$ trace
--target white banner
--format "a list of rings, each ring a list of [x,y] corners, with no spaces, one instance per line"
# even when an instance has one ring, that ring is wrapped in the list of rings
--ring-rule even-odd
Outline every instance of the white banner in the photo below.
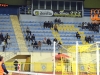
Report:
[[[33,12],[34,16],[53,16],[53,11],[51,10],[34,10]]]

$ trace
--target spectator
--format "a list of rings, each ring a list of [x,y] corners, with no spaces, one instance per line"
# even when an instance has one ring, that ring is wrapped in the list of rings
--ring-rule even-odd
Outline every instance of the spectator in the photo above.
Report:
[[[91,40],[94,44],[94,35],[91,36]]]
[[[61,44],[60,40],[57,45],[59,50],[59,48],[60,48],[62,44]]]
[[[91,23],[92,29],[92,31],[94,31],[94,27],[93,23]]]
[[[61,19],[59,17],[58,22],[60,25],[61,23]]]
[[[38,46],[41,50],[41,41],[38,42]]]
[[[47,22],[45,20],[43,27],[46,28],[46,26]]]
[[[35,42],[34,39],[31,44],[33,46]]]
[[[6,47],[5,41],[5,39],[2,43],[3,51],[4,53],[5,49],[5,45]]]
[[[14,61],[15,71],[19,70],[18,69],[18,60],[16,58]]]
[[[3,39],[5,40],[5,47],[7,48],[8,43],[7,38]]]
[[[82,22],[82,29],[84,29],[84,22]]]
[[[58,32],[57,26],[55,24],[54,29],[54,30]]]
[[[55,38],[54,37],[53,42],[55,41],[57,44],[57,39]]]
[[[6,45],[7,48],[8,43],[7,39],[11,37],[8,35],[8,32],[5,36],[5,40],[4,38]]]
[[[46,44],[51,45],[51,41],[48,37],[47,42],[48,43]]]
[[[8,35],[8,39],[10,39],[10,35]]]
[[[51,28],[50,23],[48,20],[47,27],[50,28]]]
[[[28,36],[27,34],[25,39],[26,39],[27,42],[28,40]]]
[[[88,21],[88,29],[91,30],[92,28],[90,23]]]
[[[7,40],[9,36],[8,32],[5,36],[6,39],[7,37]]]
[[[79,33],[77,31],[76,35],[77,39],[81,39],[79,38],[81,37]]]
[[[29,41],[32,41],[32,35],[29,35]]]
[[[47,42],[46,36],[43,40],[43,44],[46,44]]]
[[[48,28],[48,22],[46,22],[45,27]]]
[[[91,37],[89,35],[88,40],[90,44],[91,42]]]
[[[35,48],[35,46],[38,50],[38,45],[36,40],[34,44],[33,43],[33,48]]]
[[[58,23],[57,17],[55,20],[55,24]]]
[[[10,38],[7,39],[8,43],[9,48],[11,44]]]
[[[86,37],[85,35],[85,40],[88,44],[89,42],[87,35]]]
[[[33,42],[34,39],[35,42],[35,35],[33,34],[31,38]]]
[[[95,28],[95,31],[99,33],[99,27],[97,25]]]
[[[88,27],[87,23],[85,21],[84,26],[84,28],[87,29]]]
[[[51,28],[53,28],[53,22],[51,20],[50,27]]]
[[[0,36],[1,37],[1,41],[4,41],[4,38],[2,32]]]
[[[2,33],[0,33],[0,46],[2,42]]]
[[[26,35],[26,41],[28,41],[28,46],[30,46],[30,43],[29,45],[31,38],[30,40],[30,35]]]
[[[30,34],[31,36],[31,32],[28,26],[27,25],[26,32],[28,36]]]

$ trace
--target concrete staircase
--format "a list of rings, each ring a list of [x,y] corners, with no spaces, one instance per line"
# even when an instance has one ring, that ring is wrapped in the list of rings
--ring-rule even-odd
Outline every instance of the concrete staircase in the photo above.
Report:
[[[27,52],[27,50],[28,50],[23,36],[20,25],[18,19],[18,17],[13,15],[10,16],[12,23],[13,27],[16,37],[19,48],[21,52]]]
[[[59,33],[55,31],[54,31],[53,27],[51,30],[54,37],[55,38],[62,43],[62,41]]]
[[[0,52],[0,55],[4,57],[5,62],[14,57],[15,55],[16,57],[16,53],[12,52]]]

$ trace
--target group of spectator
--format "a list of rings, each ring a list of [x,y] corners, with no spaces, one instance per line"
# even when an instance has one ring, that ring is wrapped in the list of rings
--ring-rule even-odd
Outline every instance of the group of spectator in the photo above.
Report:
[[[50,38],[46,39],[46,36],[43,41],[43,44],[46,44],[51,45],[52,43],[50,39],[48,39]],[[57,42],[56,43],[59,48],[61,44],[62,45],[60,41],[58,42],[59,41],[55,38],[54,37],[53,42]]]
[[[90,22],[86,23],[88,22],[83,22],[82,25],[82,29],[89,29],[91,31],[98,32],[99,34],[99,27],[100,23],[88,23]]]
[[[35,35],[33,34],[29,35],[31,34],[27,34],[25,39],[26,39],[27,42],[28,40],[28,46],[30,46],[29,42],[30,43],[31,41],[31,46],[32,44],[33,48],[38,48],[36,49],[41,48],[41,41],[38,41],[38,43],[35,39]]]
[[[93,42],[94,44],[94,35],[90,36],[85,36],[85,40],[88,44],[89,43]]]
[[[94,44],[94,35],[90,36],[85,36],[85,40],[88,44],[89,43],[93,42]],[[76,36],[76,38],[79,39],[81,38],[81,36],[77,31]]]
[[[5,47],[6,49],[8,45],[10,47],[11,42],[10,39],[10,35],[7,33],[4,37],[2,33],[0,33],[0,45],[2,45],[3,51],[4,53],[5,49]]]
[[[45,21],[43,27],[46,28],[53,28],[53,22],[51,21],[52,22],[48,21],[49,22]]]
[[[54,20],[55,24],[61,24],[62,23],[60,17],[58,20],[57,18]]]
[[[58,29],[56,24],[58,24],[62,23],[59,17],[59,19],[56,18],[54,21],[55,24],[54,25],[52,21],[47,21],[49,22],[46,21],[44,22],[43,27],[46,28],[54,28],[55,31],[58,32]]]
[[[46,37],[42,40],[44,41],[36,41],[35,36],[34,34],[31,34],[31,31],[28,26],[26,29],[26,37],[25,38],[27,42],[28,40],[28,46],[30,46],[29,44],[31,41],[31,46],[34,46],[32,47],[34,48],[41,49],[41,45],[44,44],[51,45],[52,43],[53,42],[49,39],[51,38],[46,38]],[[61,45],[61,42],[57,42],[59,41],[55,38],[53,40],[54,41],[59,44],[58,45],[58,46]]]

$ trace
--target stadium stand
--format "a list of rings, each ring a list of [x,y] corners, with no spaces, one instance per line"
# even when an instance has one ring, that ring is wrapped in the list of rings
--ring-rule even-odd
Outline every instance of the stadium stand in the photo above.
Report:
[[[16,38],[12,25],[10,18],[11,17],[7,14],[8,15],[4,14],[0,14],[0,31],[3,35],[4,39],[6,34],[7,34],[7,32],[10,37],[10,39],[11,45],[9,46],[6,46],[8,47],[4,50],[8,52],[11,51],[15,51],[13,52],[17,51],[15,52],[19,51],[19,49]],[[2,45],[1,43],[0,50],[1,52],[3,48],[2,49]]]
[[[58,72],[62,74],[55,74],[58,75],[99,75],[99,70],[96,70],[99,68],[99,62],[100,54],[99,56],[100,44],[99,43],[100,39],[100,18],[99,20],[100,9],[98,9],[86,8],[84,2],[85,0],[57,0],[25,0],[20,3],[26,3],[22,5],[22,4],[18,3],[22,0],[19,0],[17,5],[16,2],[11,4],[7,4],[7,8],[4,3],[3,5],[1,2],[0,7],[0,33],[2,33],[5,40],[5,36],[9,35],[10,39],[11,45],[5,45],[5,50],[3,50],[4,48],[3,43],[4,45],[5,41],[0,45],[0,55],[4,56],[5,64],[6,65],[8,70],[12,72],[13,73],[9,75],[18,75],[18,73],[21,75],[25,75],[23,74],[26,73],[26,75],[30,75],[30,72],[36,72],[31,74],[33,75],[46,75],[45,72],[48,75],[53,75],[48,73]],[[51,28],[47,25],[45,29],[44,24],[45,20],[47,22],[46,24],[50,25],[51,20],[53,24],[52,24]],[[13,60],[16,60],[14,59],[18,59],[18,63],[16,65],[18,66],[14,66]],[[54,20],[55,18],[59,19],[59,23]],[[56,41],[56,45],[55,47],[54,41]],[[17,68],[18,71],[13,71]],[[21,74],[20,73],[23,71],[23,73]],[[90,3],[90,5],[94,5],[92,4]],[[94,25],[99,25],[97,26]],[[7,42],[9,41],[8,39]]]
[[[43,40],[43,38],[48,37],[52,40],[53,43],[53,39],[56,38],[58,38],[56,39],[62,43],[62,44],[67,45],[73,45],[77,42],[75,41],[79,41],[79,44],[82,44],[82,41],[81,40],[76,38],[76,32],[78,31],[80,32],[79,33],[83,35],[83,30],[82,32],[80,31],[79,30],[77,26],[77,29],[74,24],[76,23],[68,24],[57,25],[59,33],[58,31],[58,33],[53,30],[55,29],[51,28],[52,29],[48,28],[44,29],[43,26],[43,22],[39,23],[41,22],[27,21],[22,21],[20,22],[24,36],[25,38],[26,36],[26,31],[27,25],[29,27],[32,32],[32,35],[33,33],[36,37],[35,36],[36,40],[37,41],[41,41],[42,43]],[[53,49],[51,47],[53,46],[52,44],[50,48],[50,46],[43,44],[42,44],[41,49],[44,50],[48,50],[51,49],[49,50]],[[31,50],[33,50],[33,48],[31,47],[28,48]],[[26,42],[27,44],[28,46],[28,42]],[[31,43],[30,44],[31,46]]]
[[[54,38],[55,38],[59,41],[64,45],[75,45],[77,40],[78,42],[79,40],[79,44],[86,44],[85,40],[85,36],[90,36],[94,35],[94,42],[99,41],[100,41],[99,37],[100,37],[99,33],[95,33],[94,31],[90,31],[89,29],[84,29],[86,30],[82,29],[81,25],[82,27],[82,23],[81,22],[77,23],[79,22],[64,22],[64,24],[57,25],[58,31],[60,32],[55,32],[53,28],[49,29],[51,28],[47,28],[45,29],[43,28],[43,24],[44,22],[27,21],[22,21],[20,22],[21,26],[24,36],[25,38],[26,36],[26,29],[28,25],[29,29],[33,32],[31,33],[34,34],[36,39],[36,41],[40,41],[43,42],[43,40],[46,36],[47,38],[49,37],[52,41],[52,43]],[[43,44],[42,43],[41,49],[44,50],[48,50],[46,51],[51,50],[53,49],[51,47],[53,46],[52,44],[50,48],[50,46]],[[77,39],[76,36],[76,32],[80,32],[79,33],[81,37],[81,39]],[[28,46],[30,48],[28,49],[32,51],[33,49],[32,47]],[[28,42],[26,42],[27,44],[28,45]],[[92,41],[91,43],[93,43]],[[31,46],[31,43],[30,44]]]
[[[21,23],[21,27],[23,32],[24,37],[26,37],[26,31],[27,25],[29,27],[33,35],[34,33],[36,40],[36,41],[40,41],[43,42],[43,40],[46,36],[46,38],[50,38],[52,41],[53,43],[54,36],[53,38],[52,32],[49,28],[45,29],[43,27],[39,22],[35,23],[37,22],[29,21],[30,22],[26,21],[21,21],[23,22],[19,22]],[[41,50],[49,51],[53,49],[52,48],[53,44],[51,44],[51,46],[46,45],[42,43]],[[29,51],[33,51],[33,50],[32,46],[29,46],[27,45],[31,45],[32,42],[29,42],[29,44],[26,40],[27,46],[29,50]],[[34,50],[38,51],[36,49],[36,48]],[[42,24],[43,24],[43,23],[42,22]],[[57,47],[56,46],[56,48],[57,48]],[[38,48],[38,50],[39,50],[39,49]]]
[[[89,30],[88,28],[86,29],[81,29],[83,28],[78,26],[80,25],[74,25],[78,28],[79,28],[80,31],[84,32],[85,36],[90,36],[94,35],[94,42],[99,41],[100,41],[99,37],[100,39],[100,36],[98,32],[94,32],[94,30]],[[81,25],[82,27],[82,24]],[[99,25],[98,24],[98,26],[99,26]],[[95,28],[95,27],[94,26],[94,28]],[[99,30],[100,30],[100,29],[99,28]],[[93,43],[93,42],[92,41],[92,43]]]

